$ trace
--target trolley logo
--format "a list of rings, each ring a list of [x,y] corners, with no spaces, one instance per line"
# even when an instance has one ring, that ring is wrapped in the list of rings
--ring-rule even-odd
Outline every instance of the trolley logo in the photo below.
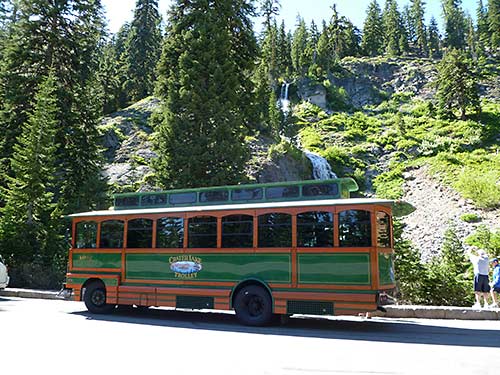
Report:
[[[202,270],[202,258],[196,257],[189,255],[182,255],[180,256],[173,256],[169,258],[170,268],[174,273],[175,278],[188,279],[196,278],[198,273],[198,272]]]

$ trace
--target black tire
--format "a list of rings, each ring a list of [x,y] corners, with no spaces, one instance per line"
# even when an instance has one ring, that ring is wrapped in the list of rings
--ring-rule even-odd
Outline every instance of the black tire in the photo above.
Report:
[[[115,305],[109,304],[106,303],[106,291],[105,287],[102,283],[94,282],[85,287],[84,300],[85,304],[89,312],[96,314],[106,314],[111,312],[115,307]]]
[[[272,300],[267,290],[262,287],[255,285],[250,285],[242,288],[237,294],[234,301],[234,307],[237,318],[242,324],[250,326],[261,326],[269,324],[273,316],[272,309]]]

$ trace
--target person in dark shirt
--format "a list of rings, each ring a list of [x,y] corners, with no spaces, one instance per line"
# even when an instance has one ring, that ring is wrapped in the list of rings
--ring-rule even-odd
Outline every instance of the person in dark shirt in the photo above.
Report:
[[[493,258],[491,262],[493,267],[493,270],[492,281],[490,285],[491,287],[491,294],[493,301],[492,305],[490,305],[490,308],[498,308],[498,302],[497,297],[495,293],[500,294],[500,264],[498,258]]]

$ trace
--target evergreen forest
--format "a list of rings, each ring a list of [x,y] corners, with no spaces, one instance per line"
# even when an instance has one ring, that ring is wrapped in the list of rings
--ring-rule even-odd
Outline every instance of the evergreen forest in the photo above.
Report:
[[[278,20],[288,0],[174,0],[167,14],[159,14],[158,0],[136,0],[133,18],[114,35],[109,32],[100,0],[0,0],[0,254],[9,266],[12,286],[59,289],[64,281],[70,237],[68,214],[110,207],[113,193],[314,178],[304,150],[323,156],[337,175],[353,177],[360,187],[359,195],[404,200],[427,183],[434,184],[445,199],[449,193],[460,208],[458,224],[436,217],[412,223],[405,220],[406,211],[396,223],[396,268],[401,300],[414,304],[472,305],[471,268],[464,250],[472,245],[486,250],[490,256],[500,256],[500,0],[478,0],[475,16],[464,11],[461,0],[440,0],[442,12],[427,17],[426,0],[412,0],[402,8],[396,0],[372,0],[366,10],[362,29],[338,12],[334,0],[322,24],[308,23],[299,14],[292,30]],[[426,226],[443,229],[439,243],[431,244],[412,236]],[[128,181],[112,177],[108,171],[127,160]]]

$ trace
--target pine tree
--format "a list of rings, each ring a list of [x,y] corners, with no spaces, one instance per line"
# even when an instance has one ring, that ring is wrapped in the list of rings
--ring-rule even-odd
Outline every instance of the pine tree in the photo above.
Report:
[[[309,36],[307,40],[307,44],[305,52],[306,58],[310,63],[307,75],[310,77],[316,77],[322,73],[319,72],[319,68],[317,64],[318,51],[317,50],[319,39],[321,34],[316,24],[313,19],[309,28]]]
[[[399,40],[399,46],[400,54],[404,55],[409,53],[410,50],[409,45],[408,38],[408,34],[402,18],[400,14],[399,21],[400,19],[399,25],[400,23]]]
[[[345,42],[344,47],[343,56],[358,56],[360,53],[361,35],[361,31],[349,20],[345,17],[342,17],[345,25],[343,38]]]
[[[378,4],[377,0],[373,0],[370,4],[367,10],[367,15],[365,19],[361,44],[361,49],[365,55],[372,56],[376,56],[382,53],[384,41],[384,31],[382,21],[382,15],[380,6]]]
[[[473,294],[470,286],[472,281],[467,279],[467,271],[470,266],[470,262],[465,258],[463,246],[453,227],[449,227],[444,234],[444,239],[440,254],[433,259],[427,266],[428,270],[428,280],[429,296],[427,302],[433,305],[464,306],[470,305],[473,301]]]
[[[319,40],[320,34],[319,29],[313,19],[311,22],[311,24],[309,30],[310,37],[309,39],[310,43],[309,43],[313,48],[314,51]]]
[[[426,298],[425,291],[425,286],[427,279],[426,270],[420,259],[420,254],[418,250],[413,247],[412,242],[402,237],[403,229],[403,224],[396,219],[394,222],[394,248],[395,252],[394,257],[395,279],[397,280],[399,293],[399,299],[408,303],[419,304],[424,302]]]
[[[274,139],[279,139],[279,134],[280,134],[282,119],[282,114],[281,109],[277,106],[278,101],[274,90],[272,90],[269,99],[269,110],[268,108],[269,114],[269,123],[270,133]]]
[[[449,117],[453,116],[453,110],[456,109],[460,112],[460,119],[466,120],[466,110],[470,107],[479,113],[480,109],[480,105],[476,74],[473,69],[472,64],[467,58],[463,51],[453,49],[447,52],[438,66],[438,76],[435,83],[437,88],[438,109],[442,116]]]
[[[333,67],[337,65],[339,60],[347,56],[352,56],[357,54],[359,49],[359,34],[357,30],[351,22],[346,17],[340,16],[334,3],[331,9],[333,13],[328,24],[324,23],[322,32],[319,38],[316,49],[316,64],[324,74],[331,73]]]
[[[108,114],[115,111],[120,107],[121,85],[119,72],[120,68],[118,61],[116,57],[114,40],[111,40],[102,46],[99,58],[99,64],[97,74],[97,79],[100,85],[102,100],[102,114]]]
[[[421,55],[427,55],[427,34],[425,25],[424,21],[425,11],[425,2],[422,0],[412,0],[412,4],[410,9],[411,15],[411,22],[415,31],[415,37],[414,41],[417,52]]]
[[[462,49],[466,46],[465,35],[466,26],[464,13],[461,7],[461,0],[442,0],[443,11],[445,24],[444,47],[451,48]]]
[[[387,0],[385,6],[384,11],[382,15],[382,19],[384,30],[385,39],[384,44],[386,53],[391,56],[398,56],[408,51],[408,46],[407,33],[404,27],[401,15],[398,9],[398,6],[396,0]]]
[[[323,29],[320,35],[317,45],[316,49],[317,53],[316,58],[316,65],[318,69],[319,78],[325,78],[332,69],[333,66],[337,64],[338,57],[336,53],[334,43],[335,43],[333,31],[324,21],[323,23]]]
[[[280,34],[278,30],[275,17],[278,13],[279,9],[278,5],[272,0],[264,0],[261,5],[261,13],[264,17],[263,24],[265,28],[262,34],[262,38],[259,59],[255,77],[255,97],[257,109],[259,116],[259,129],[269,134],[272,134],[271,114],[269,104],[270,96],[277,88],[279,84],[278,80],[281,74],[280,65],[285,58],[286,50],[286,46],[279,44]]]
[[[415,18],[409,5],[410,4],[406,4],[403,8],[401,14],[404,26],[407,32],[408,40],[409,43],[413,48],[416,44],[416,25]]]
[[[437,58],[441,56],[440,41],[440,36],[438,27],[436,19],[432,16],[430,22],[428,29],[428,36],[427,34],[428,46],[429,56],[433,58]]]
[[[492,51],[496,51],[500,46],[500,0],[488,0],[488,29],[491,35],[490,38],[490,47]]]
[[[269,29],[279,13],[281,5],[279,0],[260,0],[260,14],[264,19],[263,23],[264,29]]]
[[[156,66],[160,55],[162,38],[160,26],[161,20],[158,10],[158,0],[137,0],[134,16],[130,28],[129,36],[126,47],[126,55],[127,73],[128,79],[125,86],[132,100],[137,101],[153,93],[154,85],[156,78]]]
[[[279,63],[278,28],[274,19],[265,32],[261,50],[261,59],[260,63],[265,64],[265,68],[268,75],[268,80],[267,84],[273,88],[277,88],[277,81],[279,77]]]
[[[277,68],[279,75],[287,79],[291,76],[293,68],[291,57],[291,34],[286,32],[285,24],[283,20],[280,26],[278,34],[277,43]]]
[[[127,106],[130,101],[130,94],[127,89],[128,80],[127,63],[127,49],[128,41],[130,38],[130,23],[124,23],[120,28],[118,32],[114,37],[112,41],[113,43],[114,56],[117,68],[117,79],[119,83],[119,90],[117,99],[118,101],[118,108],[123,108]]]
[[[2,210],[3,216],[0,222],[0,246],[3,254],[9,254],[11,265],[15,270],[23,264],[32,262],[35,256],[48,256],[49,262],[52,255],[49,250],[54,245],[48,241],[51,236],[53,221],[60,219],[54,216],[56,208],[54,200],[56,165],[56,151],[58,146],[55,142],[58,130],[60,113],[57,103],[57,92],[60,88],[54,76],[50,74],[41,84],[35,97],[33,110],[28,116],[16,141],[11,159],[13,177],[8,177],[8,185],[5,192],[6,205]]]
[[[305,76],[311,63],[310,59],[308,57],[307,50],[309,35],[304,19],[298,16],[298,24],[293,36],[291,50],[292,58],[292,62],[294,70],[296,76],[301,77]]]
[[[99,173],[99,154],[96,128],[100,111],[98,99],[99,95],[94,90],[98,85],[95,79],[98,47],[103,35],[103,25],[102,10],[99,1],[91,0],[68,1],[55,3],[48,0],[18,0],[16,4],[16,20],[12,23],[5,45],[5,54],[0,67],[0,80],[4,89],[4,98],[1,104],[0,117],[0,128],[6,136],[5,141],[1,146],[0,151],[6,174],[13,175],[8,161],[12,155],[14,141],[20,133],[21,125],[26,122],[27,114],[31,112],[34,92],[39,85],[43,76],[52,71],[60,86],[58,93],[59,119],[60,127],[56,135],[58,167],[56,182],[57,188],[55,192],[61,203],[69,211],[89,208],[95,198],[95,188]]]
[[[488,12],[484,5],[482,0],[479,0],[477,9],[476,13],[477,23],[477,31],[478,49],[480,54],[485,55],[487,47],[489,47],[490,41],[490,34],[488,28]]]
[[[474,24],[473,18],[469,16],[466,18],[467,30],[467,35],[466,39],[467,43],[467,51],[474,61],[477,61],[478,57],[478,37]]]
[[[156,130],[156,149],[159,156],[154,166],[160,185],[167,187],[186,187],[231,184],[241,181],[246,154],[243,139],[248,122],[248,104],[252,89],[250,76],[256,56],[256,44],[250,17],[254,15],[253,2],[246,0],[224,0],[213,2],[194,0],[187,3],[183,0],[177,0],[169,15],[167,35],[161,58],[161,71],[167,74],[161,81],[167,84],[165,102],[163,109],[163,120]]]

